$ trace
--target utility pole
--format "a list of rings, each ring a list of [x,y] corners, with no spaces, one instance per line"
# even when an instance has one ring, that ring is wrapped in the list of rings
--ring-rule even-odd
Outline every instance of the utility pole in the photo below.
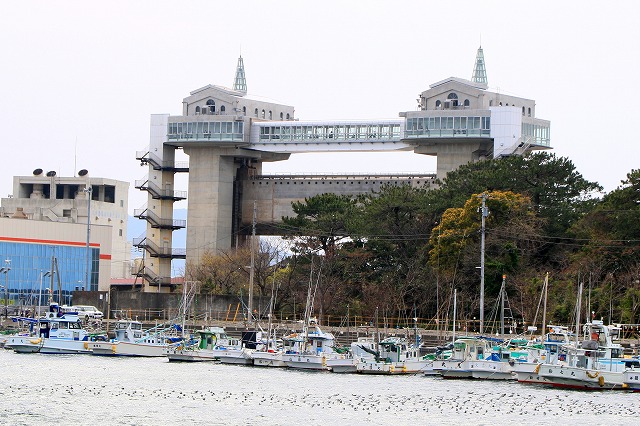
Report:
[[[486,193],[482,193],[481,196],[482,203],[481,210],[481,267],[480,265],[481,272],[480,295],[480,334],[483,334],[484,330],[484,309],[485,275],[485,220],[489,213],[486,205],[486,201],[488,197]]]
[[[90,290],[90,224],[91,210],[92,186],[88,185],[83,191],[85,191],[87,195],[87,229],[86,252],[86,277],[85,290],[88,291]],[[53,268],[52,271],[53,274]]]

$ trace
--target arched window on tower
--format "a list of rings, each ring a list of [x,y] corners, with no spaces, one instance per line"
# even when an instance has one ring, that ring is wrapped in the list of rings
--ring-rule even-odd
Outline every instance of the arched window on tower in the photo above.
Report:
[[[265,119],[265,111],[264,108],[261,112],[262,118]]]
[[[255,116],[256,118],[259,117],[259,111],[257,107],[255,110]]]
[[[469,99],[465,99],[464,102],[464,104],[463,104],[465,108],[469,108],[470,107],[470,103]]]
[[[436,109],[440,109],[441,107],[441,101],[439,100],[437,100],[435,104]]]
[[[531,109],[529,106],[528,111],[528,116],[531,117]]]
[[[246,116],[246,106],[243,106],[243,110],[242,108],[243,112],[243,115]]]
[[[210,99],[208,100],[207,100],[206,104],[208,107],[210,113],[213,114],[215,113],[215,101],[211,99]]]
[[[284,116],[284,115],[281,111],[280,116],[280,120],[283,120]]]
[[[525,116],[525,108],[523,105],[522,110],[522,116]]]
[[[220,108],[220,112],[223,113],[227,110],[226,109],[224,105],[223,104]]]
[[[273,119],[272,118],[272,111],[269,111],[269,120]]]
[[[290,115],[288,112],[286,115],[286,120],[289,120],[290,119]]]
[[[197,115],[201,114],[200,113],[200,106],[196,106],[195,109],[196,116]]]
[[[489,102],[489,106],[493,106],[493,100],[490,100]]]
[[[451,107],[457,107],[458,105],[458,97],[456,93],[452,92],[447,96],[447,98],[450,102]]]

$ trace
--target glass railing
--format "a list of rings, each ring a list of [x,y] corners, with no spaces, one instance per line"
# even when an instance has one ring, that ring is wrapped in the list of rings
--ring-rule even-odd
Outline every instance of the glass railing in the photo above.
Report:
[[[405,130],[405,138],[440,138],[447,137],[454,138],[458,137],[462,138],[469,137],[490,137],[490,129],[432,129],[434,130],[426,129]]]
[[[194,142],[203,141],[236,142],[242,142],[244,137],[242,133],[182,133],[180,134],[168,134],[166,138],[170,141],[175,141]]]

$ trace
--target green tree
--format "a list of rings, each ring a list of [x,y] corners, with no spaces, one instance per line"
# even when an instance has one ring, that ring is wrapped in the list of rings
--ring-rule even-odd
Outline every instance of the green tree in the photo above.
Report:
[[[577,220],[595,206],[594,194],[602,191],[602,187],[597,183],[587,181],[576,169],[574,165],[569,159],[546,152],[537,152],[524,156],[512,156],[473,163],[463,166],[447,174],[442,186],[431,195],[441,203],[449,202],[451,207],[461,207],[471,194],[494,190],[509,191],[526,195],[530,198],[534,208],[539,216],[546,220],[545,233],[551,236],[561,236]]]

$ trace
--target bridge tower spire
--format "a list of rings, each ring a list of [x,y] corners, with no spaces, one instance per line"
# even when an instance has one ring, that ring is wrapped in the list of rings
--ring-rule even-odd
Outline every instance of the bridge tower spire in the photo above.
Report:
[[[477,51],[476,59],[473,71],[472,81],[478,83],[488,84],[488,82],[485,63],[483,51],[481,44]]]
[[[243,59],[241,54],[238,59],[235,77],[233,86],[233,90],[246,94],[247,93],[247,89]]]

